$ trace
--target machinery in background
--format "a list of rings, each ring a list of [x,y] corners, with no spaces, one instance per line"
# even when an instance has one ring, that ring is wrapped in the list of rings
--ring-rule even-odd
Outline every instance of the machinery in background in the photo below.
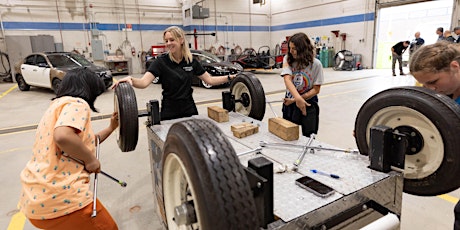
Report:
[[[361,55],[359,54],[353,54],[351,51],[347,50],[340,50],[334,57],[334,64],[333,69],[339,71],[345,71],[358,70],[362,69],[361,60]]]

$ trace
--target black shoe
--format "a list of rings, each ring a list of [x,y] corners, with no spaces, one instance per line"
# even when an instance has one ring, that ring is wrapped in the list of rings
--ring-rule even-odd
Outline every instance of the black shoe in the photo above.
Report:
[[[401,72],[400,75],[402,76],[407,75],[405,73]]]
[[[394,74],[393,72],[393,76],[396,76],[395,72]]]

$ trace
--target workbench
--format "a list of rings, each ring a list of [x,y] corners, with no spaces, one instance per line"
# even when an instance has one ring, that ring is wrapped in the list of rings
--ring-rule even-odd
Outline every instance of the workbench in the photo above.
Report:
[[[369,157],[355,153],[349,153],[316,149],[307,153],[296,171],[289,169],[302,152],[303,148],[265,147],[258,152],[239,156],[242,165],[247,166],[248,160],[260,156],[264,157],[273,162],[274,174],[274,208],[275,222],[268,224],[268,229],[330,229],[330,225],[337,229],[357,229],[357,226],[363,226],[379,218],[384,217],[387,212],[400,216],[403,184],[403,178],[401,173],[393,171],[386,173],[376,171],[369,168]],[[216,124],[229,140],[237,154],[252,150],[260,146],[260,141],[265,141],[271,143],[287,143],[297,145],[305,145],[310,138],[302,136],[296,141],[285,141],[269,132],[267,123],[233,112],[229,112],[229,121]],[[149,141],[149,148],[151,148],[151,164],[153,173],[155,167],[159,167],[156,154],[161,153],[169,129],[173,123],[188,119],[211,119],[203,115],[198,115],[191,118],[184,118],[166,121],[162,121],[160,125],[147,126]],[[331,187],[335,190],[334,194],[325,198],[317,196],[295,184],[295,180],[305,175],[309,176]],[[244,122],[248,122],[259,126],[259,132],[243,138],[234,137],[229,126]],[[311,173],[311,169],[339,175],[338,179],[319,174]],[[314,139],[311,146],[319,146],[327,148],[335,147]],[[155,187],[155,175],[151,175]]]

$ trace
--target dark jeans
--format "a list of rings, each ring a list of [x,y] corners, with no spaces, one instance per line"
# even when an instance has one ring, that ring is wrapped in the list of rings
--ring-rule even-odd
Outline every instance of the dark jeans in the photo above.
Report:
[[[283,118],[301,126],[302,130],[302,135],[305,136],[310,137],[310,134],[314,133],[317,134],[319,126],[319,107],[317,102],[309,100],[308,103],[312,105],[306,107],[307,115],[303,116],[299,108],[293,103],[288,106],[283,104],[282,110],[283,114]]]

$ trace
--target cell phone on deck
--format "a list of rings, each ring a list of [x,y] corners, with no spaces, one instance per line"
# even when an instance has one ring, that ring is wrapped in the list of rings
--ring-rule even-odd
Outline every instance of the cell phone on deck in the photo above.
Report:
[[[305,176],[300,178],[296,179],[295,183],[299,186],[313,193],[318,196],[322,197],[326,197],[332,195],[335,191],[330,187],[314,179],[307,176]]]

